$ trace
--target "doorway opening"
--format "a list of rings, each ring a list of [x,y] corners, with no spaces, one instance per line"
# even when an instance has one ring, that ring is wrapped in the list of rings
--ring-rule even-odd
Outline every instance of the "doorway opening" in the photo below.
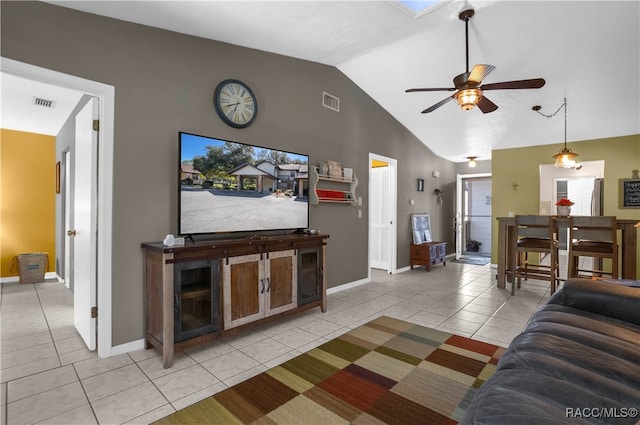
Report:
[[[100,113],[99,120],[100,154],[91,165],[92,174],[96,179],[96,188],[93,194],[97,204],[101,206],[97,211],[97,231],[93,242],[96,254],[91,276],[97,291],[97,309],[100,313],[97,318],[97,324],[100,330],[97,336],[97,349],[99,357],[108,357],[112,355],[111,309],[112,301],[111,297],[112,289],[111,275],[112,265],[112,206],[113,156],[113,143],[115,88],[105,84],[58,72],[9,59],[3,57],[0,63],[0,72],[43,84],[83,92],[98,99]],[[61,227],[66,220],[56,218],[56,226]],[[93,313],[89,307],[86,312],[88,318]],[[65,163],[68,157],[63,157]]]
[[[369,262],[370,268],[380,269],[392,274],[396,272],[397,232],[396,222],[397,206],[397,160],[376,154],[369,153]]]
[[[491,251],[491,222],[492,213],[491,206],[492,202],[491,179],[491,174],[483,173],[481,174],[457,175],[456,232],[456,261],[479,265],[484,265],[490,263]]]
[[[552,164],[540,164],[540,215],[556,215],[556,208],[555,203],[561,198],[569,198],[574,204],[571,208],[571,215],[603,215],[604,160],[583,161],[578,168],[573,169],[557,168]],[[566,276],[568,257],[568,229],[560,228],[558,237],[560,270],[560,278],[564,280]],[[580,260],[579,268],[592,268],[592,259],[585,257]]]
[[[578,178],[560,178],[556,180],[556,195],[555,200],[557,201],[563,198],[569,199],[575,204],[571,206],[571,215],[580,216],[602,215],[602,209],[601,204],[602,198],[601,193],[602,189],[601,180],[594,177],[582,177]],[[568,228],[559,228],[558,233],[559,250],[566,250],[568,246]],[[596,191],[600,193],[600,196],[595,196]]]

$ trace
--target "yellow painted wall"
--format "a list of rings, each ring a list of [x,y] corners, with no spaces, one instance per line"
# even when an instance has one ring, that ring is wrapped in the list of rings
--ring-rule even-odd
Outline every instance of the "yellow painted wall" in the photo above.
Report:
[[[498,229],[496,217],[507,217],[510,210],[515,214],[538,214],[540,186],[539,181],[539,164],[553,164],[552,155],[561,149],[562,145],[545,145],[532,147],[497,150],[492,151],[492,213],[494,222],[492,240],[492,263],[497,263],[497,237]],[[604,185],[604,215],[613,215],[621,219],[632,219],[640,221],[640,209],[620,209],[618,199],[619,179],[631,178],[632,170],[640,168],[640,135],[591,140],[571,143],[566,146],[579,154],[578,161],[605,160]],[[636,278],[640,278],[640,262],[638,260]],[[640,253],[640,231],[638,234],[638,253]],[[515,182],[518,186],[515,191],[512,186]]]
[[[55,137],[38,134],[2,129],[0,135],[0,190],[1,194],[0,239],[0,277],[18,276],[17,264],[13,264],[16,254],[34,252],[47,252],[49,263],[46,271],[55,271],[55,146],[56,142]]]

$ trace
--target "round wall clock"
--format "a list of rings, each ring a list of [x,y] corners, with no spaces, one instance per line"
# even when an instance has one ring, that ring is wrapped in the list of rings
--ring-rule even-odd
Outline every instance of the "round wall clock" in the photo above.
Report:
[[[233,79],[227,79],[218,84],[215,90],[213,100],[215,109],[220,118],[227,124],[235,128],[243,128],[247,127],[255,120],[257,113],[257,104],[255,95],[249,87],[241,81]]]

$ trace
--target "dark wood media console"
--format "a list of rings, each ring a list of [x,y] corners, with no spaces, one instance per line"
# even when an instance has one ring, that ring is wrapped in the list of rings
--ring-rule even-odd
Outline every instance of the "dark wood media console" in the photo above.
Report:
[[[285,235],[204,241],[169,247],[159,242],[142,244],[145,260],[145,286],[146,348],[154,347],[162,351],[164,368],[170,367],[173,362],[174,352],[217,339],[241,329],[287,315],[317,307],[326,312],[326,294],[325,251],[328,235],[291,234]]]

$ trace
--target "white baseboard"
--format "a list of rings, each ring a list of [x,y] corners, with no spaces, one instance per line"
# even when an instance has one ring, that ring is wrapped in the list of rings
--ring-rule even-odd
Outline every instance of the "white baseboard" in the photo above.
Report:
[[[8,283],[19,282],[19,276],[8,276],[10,277],[6,277],[0,278],[0,283]],[[46,272],[44,278],[45,280],[50,279],[58,279],[58,276],[56,272]]]
[[[114,356],[144,349],[145,347],[145,340],[143,339],[138,340],[112,347],[111,350],[110,356]]]
[[[396,270],[394,274],[401,273],[403,273],[411,270],[410,266],[407,266]]]
[[[371,282],[370,278],[365,278],[357,281],[351,282],[327,289],[327,293],[328,295],[342,291],[348,289],[363,285]]]

